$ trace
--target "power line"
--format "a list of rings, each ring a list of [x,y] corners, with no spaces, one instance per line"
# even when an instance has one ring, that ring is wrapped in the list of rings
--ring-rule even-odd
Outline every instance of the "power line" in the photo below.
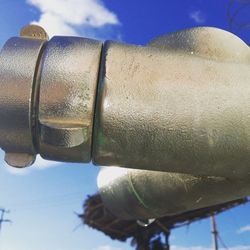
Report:
[[[218,238],[220,242],[224,249],[228,250],[228,248],[226,244],[224,242],[219,234],[218,233]]]
[[[5,214],[11,213],[10,212],[10,210],[2,209],[0,209],[1,216],[0,217],[0,234],[2,230],[2,227],[3,223],[11,223],[13,222],[9,219],[6,219],[4,218]]]
[[[211,216],[211,221],[212,235],[214,250],[218,250],[219,248],[218,240],[220,243],[223,247],[223,248],[228,250],[228,247],[227,246],[222,239],[218,231],[216,221],[215,216],[213,213]]]

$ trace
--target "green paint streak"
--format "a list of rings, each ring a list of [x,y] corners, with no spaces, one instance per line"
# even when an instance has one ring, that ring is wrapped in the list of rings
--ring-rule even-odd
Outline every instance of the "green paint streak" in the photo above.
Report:
[[[134,194],[137,199],[141,204],[143,206],[146,208],[151,208],[149,207],[145,204],[143,200],[137,192],[135,188],[131,179],[130,173],[129,175],[129,181],[130,185],[129,185],[133,194]]]
[[[98,141],[100,145],[104,145],[107,144],[107,139],[104,134],[100,132],[98,135]]]

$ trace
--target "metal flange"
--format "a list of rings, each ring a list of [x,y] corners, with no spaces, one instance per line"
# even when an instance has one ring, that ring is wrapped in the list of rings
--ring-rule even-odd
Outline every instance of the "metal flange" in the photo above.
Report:
[[[90,162],[91,156],[92,132],[96,91],[102,46],[102,42],[76,37],[55,37],[48,41],[48,36],[44,29],[35,25],[30,25],[23,28],[20,32],[21,37],[14,37],[7,41],[1,53],[0,60],[0,118],[0,143],[1,147],[6,153],[5,159],[9,165],[16,167],[25,167],[30,165],[34,162],[36,153],[47,159],[72,162]]]
[[[43,158],[56,160],[74,162],[89,162],[91,158],[92,129],[93,125],[95,99],[102,43],[98,41],[76,37],[53,37],[48,43],[46,49],[41,71],[39,106],[39,123],[40,131],[39,152]]]
[[[0,60],[0,84],[1,88],[0,95],[0,115],[1,119],[0,126],[0,144],[2,149],[6,152],[5,159],[8,164],[17,167],[23,167],[31,165],[35,161],[36,149],[33,135],[34,133],[36,120],[35,107],[35,99],[34,99],[36,88],[39,65],[41,56],[43,52],[43,47],[46,42],[45,36],[46,32],[40,27],[32,25],[24,27],[20,33],[22,37],[14,37],[8,40],[1,51]],[[36,35],[40,32],[40,33],[44,34],[40,36]]]

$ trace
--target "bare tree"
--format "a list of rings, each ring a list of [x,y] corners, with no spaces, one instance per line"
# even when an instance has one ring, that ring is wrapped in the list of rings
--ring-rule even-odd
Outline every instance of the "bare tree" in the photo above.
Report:
[[[241,35],[246,32],[249,33],[249,38],[247,42],[250,43],[250,0],[229,0],[228,6],[227,9],[227,14],[229,26],[230,31],[236,34],[237,35]]]

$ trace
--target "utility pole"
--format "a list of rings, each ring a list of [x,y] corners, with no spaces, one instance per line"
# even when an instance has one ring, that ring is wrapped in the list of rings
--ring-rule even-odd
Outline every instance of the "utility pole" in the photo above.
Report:
[[[0,216],[0,234],[2,230],[2,224],[5,223],[11,223],[12,221],[8,219],[6,219],[4,218],[5,214],[11,213],[9,212],[11,211],[1,208],[0,211],[1,215]]]
[[[214,250],[218,250],[218,233],[216,223],[215,216],[213,213],[211,216],[211,222],[212,236],[213,240]]]

